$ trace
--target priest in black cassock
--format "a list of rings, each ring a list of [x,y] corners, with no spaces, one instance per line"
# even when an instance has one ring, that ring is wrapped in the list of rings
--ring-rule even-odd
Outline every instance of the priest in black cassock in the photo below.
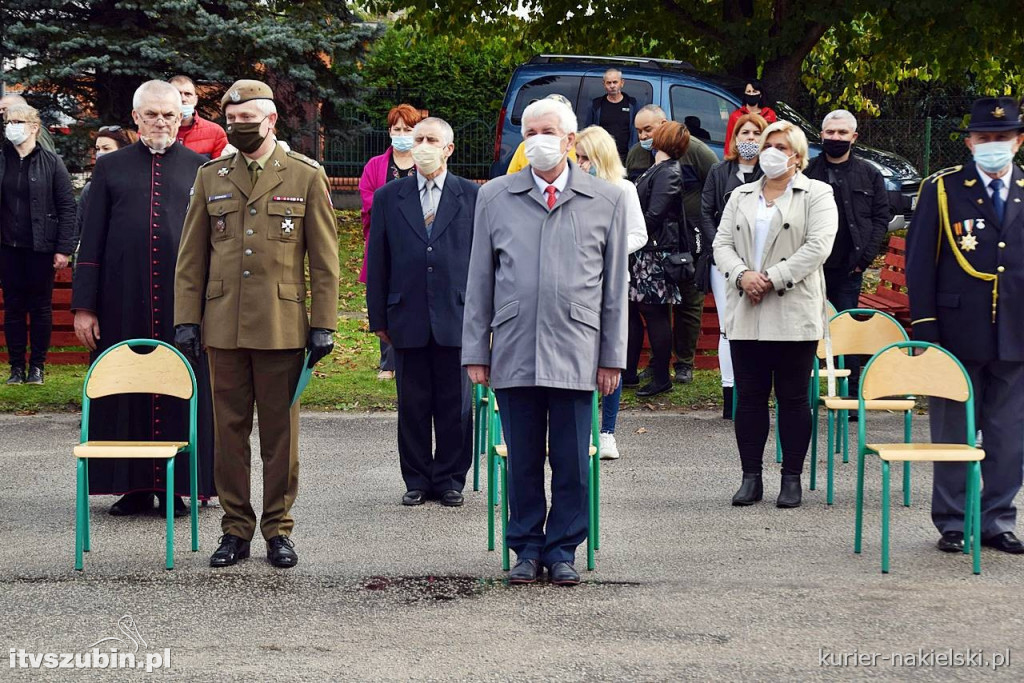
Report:
[[[197,170],[207,159],[174,142],[181,119],[181,99],[176,87],[162,81],[148,81],[134,94],[132,115],[139,132],[139,142],[97,159],[84,220],[72,296],[76,335],[95,357],[115,343],[131,338],[151,338],[173,343],[174,284],[175,268],[183,224]],[[92,402],[89,431],[90,440],[188,440],[188,404],[178,397],[125,395],[101,398]],[[150,512],[156,499],[163,511],[166,486],[164,460],[94,459],[89,466],[89,494],[121,496],[109,511],[116,516]],[[213,423],[208,367],[204,359],[194,370],[198,381],[198,494],[204,500],[216,495],[213,474]],[[175,469],[175,516],[188,514],[181,496],[189,495],[189,456],[180,454]]]

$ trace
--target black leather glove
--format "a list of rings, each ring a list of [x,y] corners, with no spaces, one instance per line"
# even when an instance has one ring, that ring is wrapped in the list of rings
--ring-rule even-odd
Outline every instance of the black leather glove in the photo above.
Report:
[[[331,353],[334,346],[333,335],[333,331],[325,328],[310,328],[307,350],[310,352],[309,367],[311,367],[324,357]]]
[[[175,326],[174,343],[178,350],[194,365],[199,365],[202,351],[200,337],[200,326],[197,324],[183,324]]]

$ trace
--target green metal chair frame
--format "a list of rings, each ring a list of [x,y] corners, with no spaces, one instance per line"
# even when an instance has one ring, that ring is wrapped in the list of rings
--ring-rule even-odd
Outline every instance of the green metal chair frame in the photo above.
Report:
[[[965,368],[953,354],[937,345],[925,342],[905,341],[886,346],[872,357],[865,367],[858,397],[859,434],[857,496],[854,552],[860,555],[862,548],[864,466],[866,455],[872,453],[880,456],[882,475],[881,526],[882,544],[881,572],[889,574],[890,461],[933,461],[964,462],[968,468],[965,504],[964,554],[972,553],[972,572],[980,575],[981,517],[981,477],[980,462],[984,457],[984,451],[976,447],[976,438],[973,385]],[[886,396],[909,396],[913,395],[934,396],[965,403],[966,444],[911,444],[909,439],[902,444],[868,444],[865,419],[865,401]],[[963,459],[948,456],[929,458],[927,452],[944,449],[964,453]],[[960,373],[955,380],[964,382],[958,386],[945,384],[942,374]],[[873,373],[879,373],[880,380],[871,383]],[[907,355],[916,349],[923,350],[920,355]],[[899,368],[888,367],[898,362]],[[908,455],[900,456],[901,450]],[[919,445],[919,450],[910,450]]]
[[[177,454],[187,450],[189,456],[190,478],[191,551],[198,552],[197,457],[197,385],[195,375],[189,363],[177,349],[162,341],[150,339],[132,339],[117,343],[103,352],[89,368],[84,381],[82,393],[82,415],[80,435],[80,446],[88,446],[91,399],[90,386],[96,369],[106,357],[121,347],[158,347],[170,350],[179,359],[189,375],[192,389],[189,400],[189,436],[187,445],[177,449]],[[75,569],[81,571],[83,567],[83,552],[91,551],[90,521],[88,479],[88,456],[77,456],[76,532]],[[173,456],[166,459],[166,569],[173,570],[173,507],[175,460]],[[113,395],[119,393],[136,393],[111,391],[94,397]],[[137,354],[142,361],[149,354]],[[145,447],[146,442],[134,442],[139,446]],[[155,390],[156,394],[169,395]],[[92,442],[99,445],[105,442]]]
[[[502,443],[502,430],[496,398],[492,390],[488,389],[488,406],[489,424],[487,428],[488,476],[488,551],[495,550],[495,509],[499,503],[497,482],[500,476],[500,502],[502,513],[502,568],[507,572],[510,568],[510,558],[506,532],[509,516],[508,501],[507,450],[504,455],[500,454]],[[600,469],[598,409],[599,397],[596,390],[593,395],[591,411],[592,423],[591,428],[590,465],[588,475],[588,505],[587,570],[595,569],[595,551],[600,549]]]
[[[475,384],[473,390],[473,421],[474,431],[473,442],[474,446],[473,467],[473,491],[480,491],[480,468],[481,456],[487,453],[488,447],[487,437],[489,417],[484,413],[489,400],[489,396],[483,385]]]
[[[834,501],[834,457],[841,445],[844,463],[849,462],[847,411],[826,408],[828,454],[827,459],[827,480],[826,503],[831,506]],[[815,362],[810,386],[814,431],[811,442],[810,490],[815,490],[817,481],[817,450],[819,423],[819,414],[821,406],[821,380],[819,363]],[[890,315],[882,311],[856,308],[844,310],[833,315],[829,322],[830,328],[838,322],[842,323],[849,317],[854,325],[868,324],[872,320],[858,321],[853,315],[880,316],[891,324],[891,329],[899,332],[902,341],[909,341],[903,326]],[[845,371],[845,356],[843,342],[840,335],[832,334],[833,353],[837,358],[836,368]],[[910,507],[910,462],[904,462],[903,478],[904,506]],[[904,411],[904,441],[910,443],[912,407]],[[849,397],[849,384],[847,376],[839,379],[838,398]],[[891,408],[872,407],[869,403],[867,410],[887,410]],[[819,344],[819,354],[823,353],[825,345]],[[874,352],[881,350],[879,346]]]

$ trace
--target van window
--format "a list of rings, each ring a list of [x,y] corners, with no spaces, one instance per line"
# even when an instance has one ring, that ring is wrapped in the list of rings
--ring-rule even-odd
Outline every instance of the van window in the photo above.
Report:
[[[588,76],[583,79],[583,88],[580,95],[577,116],[581,129],[589,119],[591,105],[594,99],[605,95],[602,76],[598,77]],[[638,79],[632,79],[627,75],[623,75],[624,83],[623,92],[627,95],[636,98],[639,108],[652,103],[653,99],[653,88],[649,81]]]
[[[674,121],[685,123],[692,129],[692,122],[687,122],[685,117],[697,117],[700,127],[710,135],[710,141],[715,143],[724,144],[728,119],[735,106],[727,100],[717,94],[696,88],[678,85],[673,85],[670,90],[671,115]]]
[[[526,107],[535,100],[541,99],[553,93],[557,93],[566,97],[570,102],[576,103],[579,92],[581,80],[581,76],[568,76],[552,75],[538,78],[528,82],[521,87],[516,97],[512,110],[511,123],[517,126],[521,125],[521,116]]]

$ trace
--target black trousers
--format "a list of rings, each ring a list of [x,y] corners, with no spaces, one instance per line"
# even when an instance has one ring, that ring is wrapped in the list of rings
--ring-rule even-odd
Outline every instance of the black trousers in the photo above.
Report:
[[[54,284],[53,253],[37,253],[29,248],[3,246],[0,250],[0,279],[2,283],[4,303],[4,328],[9,354],[9,361],[12,368],[24,368],[26,351],[31,327],[31,345],[30,366],[44,367],[52,330],[52,295]]]
[[[655,382],[662,383],[669,381],[669,365],[672,349],[671,304],[648,304],[631,302],[629,306],[627,357],[627,375],[636,374],[643,342],[645,324],[651,348],[651,359],[650,364]]]
[[[407,490],[420,490],[438,496],[449,490],[462,491],[472,459],[472,436],[471,389],[468,377],[461,364],[461,348],[441,346],[431,337],[426,346],[414,348],[394,348],[398,407],[398,447],[402,474]],[[436,452],[432,454],[432,426],[436,442]]]
[[[769,431],[770,417],[769,398],[773,385],[778,406],[778,420],[783,457],[782,474],[801,475],[809,444],[812,427],[808,392],[809,380],[817,345],[816,341],[783,342],[771,341],[730,340],[738,399],[734,425],[743,473],[761,474],[763,454]]]

